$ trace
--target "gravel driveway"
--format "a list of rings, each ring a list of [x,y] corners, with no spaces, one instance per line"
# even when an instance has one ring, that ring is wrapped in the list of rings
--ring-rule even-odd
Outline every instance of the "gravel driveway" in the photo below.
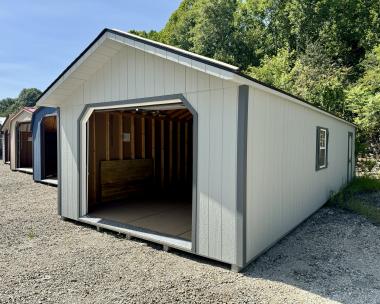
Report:
[[[195,303],[325,303],[334,301],[348,303],[380,303],[380,227],[373,225],[361,217],[338,209],[323,208],[244,271],[239,274],[231,272],[223,265],[178,252],[166,253],[157,246],[143,242],[126,240],[113,233],[99,233],[93,228],[60,219],[56,214],[56,188],[34,183],[30,175],[10,171],[8,166],[0,164],[0,303],[170,303],[174,302]]]

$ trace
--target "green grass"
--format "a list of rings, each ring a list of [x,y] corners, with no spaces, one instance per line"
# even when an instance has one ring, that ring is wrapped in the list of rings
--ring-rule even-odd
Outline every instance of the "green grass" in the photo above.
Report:
[[[356,178],[348,185],[339,192],[333,195],[329,201],[329,205],[336,206],[357,213],[366,217],[373,222],[380,225],[380,209],[366,200],[361,199],[360,196],[364,194],[369,193],[376,191],[380,191],[380,179],[365,176]]]

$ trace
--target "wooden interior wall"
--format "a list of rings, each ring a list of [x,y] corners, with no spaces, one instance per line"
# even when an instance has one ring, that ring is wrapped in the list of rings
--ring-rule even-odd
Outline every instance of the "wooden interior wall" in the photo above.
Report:
[[[88,124],[89,145],[88,149],[89,163],[88,191],[89,204],[101,201],[100,172],[100,161],[112,160],[147,159],[153,159],[154,184],[157,189],[164,190],[179,190],[188,189],[191,194],[192,174],[192,114],[186,109],[170,110],[155,112],[148,111],[144,112],[138,111],[111,111],[95,112],[91,115]]]

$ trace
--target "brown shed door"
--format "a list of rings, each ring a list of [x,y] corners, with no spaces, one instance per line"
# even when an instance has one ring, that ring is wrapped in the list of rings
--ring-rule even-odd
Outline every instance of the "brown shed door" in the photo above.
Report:
[[[18,145],[19,149],[18,153],[19,157],[19,167],[22,168],[31,168],[32,166],[32,133],[30,130],[30,123],[23,123],[19,125],[18,140]]]

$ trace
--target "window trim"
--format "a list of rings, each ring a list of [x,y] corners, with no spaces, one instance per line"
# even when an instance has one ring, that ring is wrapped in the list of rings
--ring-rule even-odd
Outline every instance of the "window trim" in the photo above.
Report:
[[[328,167],[328,160],[329,140],[329,129],[324,127],[317,126],[316,139],[316,171],[317,171],[329,168]],[[325,150],[325,164],[321,166],[319,163],[319,159],[321,150]],[[321,131],[324,132],[325,132],[325,147],[321,147],[320,144],[320,139]]]

